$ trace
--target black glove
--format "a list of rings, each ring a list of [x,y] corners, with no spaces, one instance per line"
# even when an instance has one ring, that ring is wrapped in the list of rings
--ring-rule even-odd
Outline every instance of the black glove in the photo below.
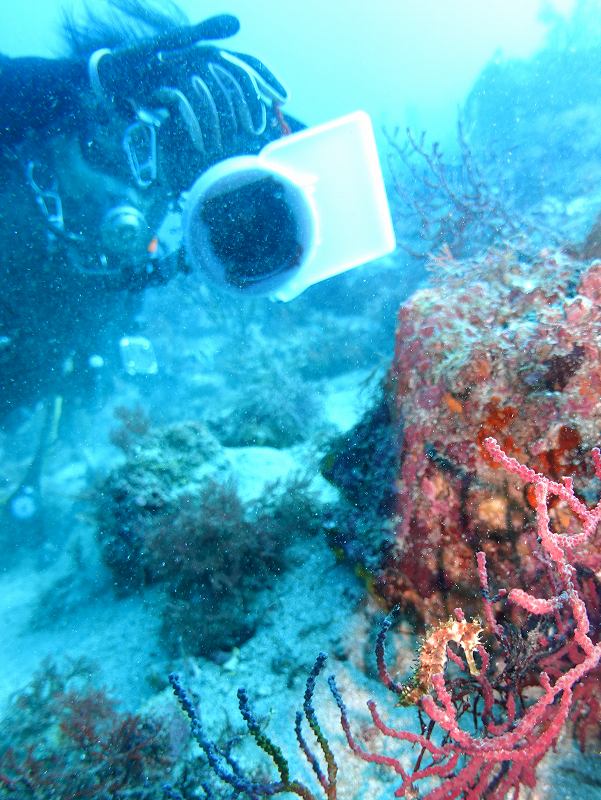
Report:
[[[100,97],[119,103],[128,102],[147,108],[162,106],[180,115],[195,146],[199,151],[213,153],[223,150],[239,132],[260,135],[266,129],[266,104],[286,102],[286,90],[260,61],[248,55],[201,43],[234,35],[239,29],[238,18],[228,15],[219,15],[193,26],[185,26],[142,42],[130,48],[112,51],[99,49],[90,57],[89,68],[92,87]]]

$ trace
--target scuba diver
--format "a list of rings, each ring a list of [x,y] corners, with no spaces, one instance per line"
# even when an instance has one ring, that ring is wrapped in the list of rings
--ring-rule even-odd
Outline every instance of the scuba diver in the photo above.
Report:
[[[44,456],[65,394],[79,394],[91,387],[94,368],[110,360],[122,335],[131,332],[144,288],[165,283],[186,268],[180,240],[170,235],[169,220],[181,216],[181,196],[208,167],[232,155],[257,153],[265,143],[301,126],[281,114],[280,106],[288,98],[282,85],[258,58],[221,47],[221,41],[238,33],[238,19],[223,14],[192,25],[173,3],[153,5],[141,0],[108,0],[108,16],[89,12],[84,24],[65,17],[64,31],[70,54],[62,59],[0,57],[0,157],[2,213],[0,217],[0,418],[3,423],[18,422],[20,413],[42,399],[45,415],[35,456],[20,485],[2,504],[5,514],[28,529],[30,538],[38,539],[41,508],[39,485]]]
[[[363,111],[308,129],[281,111],[288,93],[269,69],[255,57],[222,47],[220,42],[238,33],[238,19],[225,13],[193,24],[168,0],[153,5],[143,0],[107,0],[108,17],[89,12],[83,25],[67,17],[64,28],[70,55],[60,59],[0,57],[0,245],[0,421],[18,417],[20,411],[45,397],[46,416],[35,457],[23,481],[0,507],[31,530],[41,508],[39,486],[46,449],[56,433],[63,397],[93,388],[98,368],[135,340],[135,318],[145,287],[165,284],[179,272],[200,272],[224,289],[289,301],[313,284],[394,250],[394,235],[371,122]],[[147,352],[148,373],[156,366]]]
[[[143,288],[164,283],[185,267],[179,242],[174,246],[162,232],[165,221],[178,212],[181,195],[207,167],[231,155],[258,152],[265,143],[300,125],[283,117],[279,107],[286,99],[286,90],[257,58],[220,47],[216,42],[234,35],[240,27],[237,18],[224,14],[190,26],[175,6],[158,12],[139,0],[108,0],[118,15],[106,20],[91,15],[84,26],[67,19],[65,29],[71,55],[62,59],[0,57],[0,168],[2,172],[3,213],[0,217],[0,271],[3,289],[0,304],[0,416],[54,392],[65,392],[65,385],[90,371],[89,358],[106,355],[107,343],[118,341],[135,313]]]

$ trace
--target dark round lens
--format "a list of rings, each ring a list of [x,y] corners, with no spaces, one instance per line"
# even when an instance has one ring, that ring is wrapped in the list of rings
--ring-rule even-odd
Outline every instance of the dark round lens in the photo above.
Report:
[[[208,238],[214,256],[223,266],[226,283],[241,290],[270,277],[281,274],[298,267],[304,257],[304,248],[300,240],[299,222],[288,202],[284,186],[273,177],[264,177],[238,188],[221,193],[205,201],[200,216],[207,230]]]

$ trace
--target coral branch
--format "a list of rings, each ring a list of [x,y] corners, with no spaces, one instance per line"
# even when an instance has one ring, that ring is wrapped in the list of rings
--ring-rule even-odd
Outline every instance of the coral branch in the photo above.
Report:
[[[178,676],[173,673],[168,677],[174,693],[182,709],[190,721],[192,735],[205,754],[211,768],[219,778],[240,793],[252,798],[269,797],[281,794],[293,794],[305,800],[317,800],[318,796],[307,786],[299,781],[291,779],[288,762],[282,751],[262,730],[251,708],[246,691],[242,688],[238,690],[239,708],[250,734],[260,749],[270,757],[276,767],[279,777],[278,781],[258,783],[251,780],[243,774],[234,760],[219,752],[215,744],[205,733],[200,716],[182,685]],[[305,717],[323,753],[327,767],[327,776],[322,770],[317,759],[302,734],[301,727],[302,713],[296,715],[295,731],[300,748],[316,775],[326,800],[337,800],[337,766],[326,738],[320,728],[313,706],[313,697],[316,681],[326,662],[326,654],[320,653],[307,679],[303,707]]]
[[[507,456],[495,439],[487,438],[483,445],[493,461],[535,487],[539,556],[552,573],[551,586],[558,588],[556,595],[542,599],[519,587],[491,598],[484,552],[476,555],[488,633],[494,639],[485,647],[478,641],[483,627],[467,622],[462,611],[457,609],[455,618],[429,631],[420,650],[419,663],[409,694],[405,686],[394,681],[384,664],[384,639],[390,627],[390,617],[385,620],[377,645],[379,672],[387,688],[418,703],[431,722],[418,734],[394,729],[382,721],[374,703],[368,704],[375,726],[385,737],[419,745],[431,758],[431,763],[420,769],[421,756],[412,774],[405,771],[397,758],[366,751],[353,735],[342,698],[331,679],[330,687],[340,710],[343,729],[352,751],[364,760],[390,767],[403,778],[396,797],[416,796],[418,782],[437,776],[441,783],[422,796],[425,800],[486,796],[488,800],[503,800],[510,791],[517,797],[521,785],[533,787],[538,763],[555,744],[570,712],[575,686],[601,662],[601,643],[592,639],[586,605],[579,591],[571,558],[574,550],[594,534],[601,516],[601,502],[591,510],[575,496],[571,479],[558,483]],[[493,603],[503,598],[533,618],[554,618],[557,633],[543,636],[530,626],[536,652],[530,662],[535,665],[545,654],[566,652],[568,636],[572,658],[564,672],[551,679],[544,671],[538,675],[540,693],[533,702],[516,704],[516,695],[534,679],[527,667],[520,668],[521,639],[513,639],[495,617]],[[551,527],[547,502],[556,496],[565,502],[581,525],[581,532],[556,534]],[[453,640],[463,648],[463,655],[454,654],[451,660],[461,677],[452,677],[446,646]],[[513,673],[506,667],[499,672],[494,654],[501,650],[505,662],[512,665]],[[597,474],[601,476],[601,455],[597,449],[592,456]],[[466,710],[471,708],[474,726],[466,726],[461,719]],[[474,653],[480,654],[481,670],[475,668]],[[435,728],[443,734],[434,739]]]

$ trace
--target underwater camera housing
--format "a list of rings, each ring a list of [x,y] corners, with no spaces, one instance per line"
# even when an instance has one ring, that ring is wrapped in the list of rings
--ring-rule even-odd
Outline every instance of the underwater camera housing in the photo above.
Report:
[[[184,210],[183,227],[187,257],[193,269],[200,269],[215,283],[234,292],[265,296],[284,301],[293,299],[311,285],[392,252],[396,243],[371,121],[365,112],[360,111],[270,142],[257,156],[243,156],[226,159],[207,170],[191,187]]]

